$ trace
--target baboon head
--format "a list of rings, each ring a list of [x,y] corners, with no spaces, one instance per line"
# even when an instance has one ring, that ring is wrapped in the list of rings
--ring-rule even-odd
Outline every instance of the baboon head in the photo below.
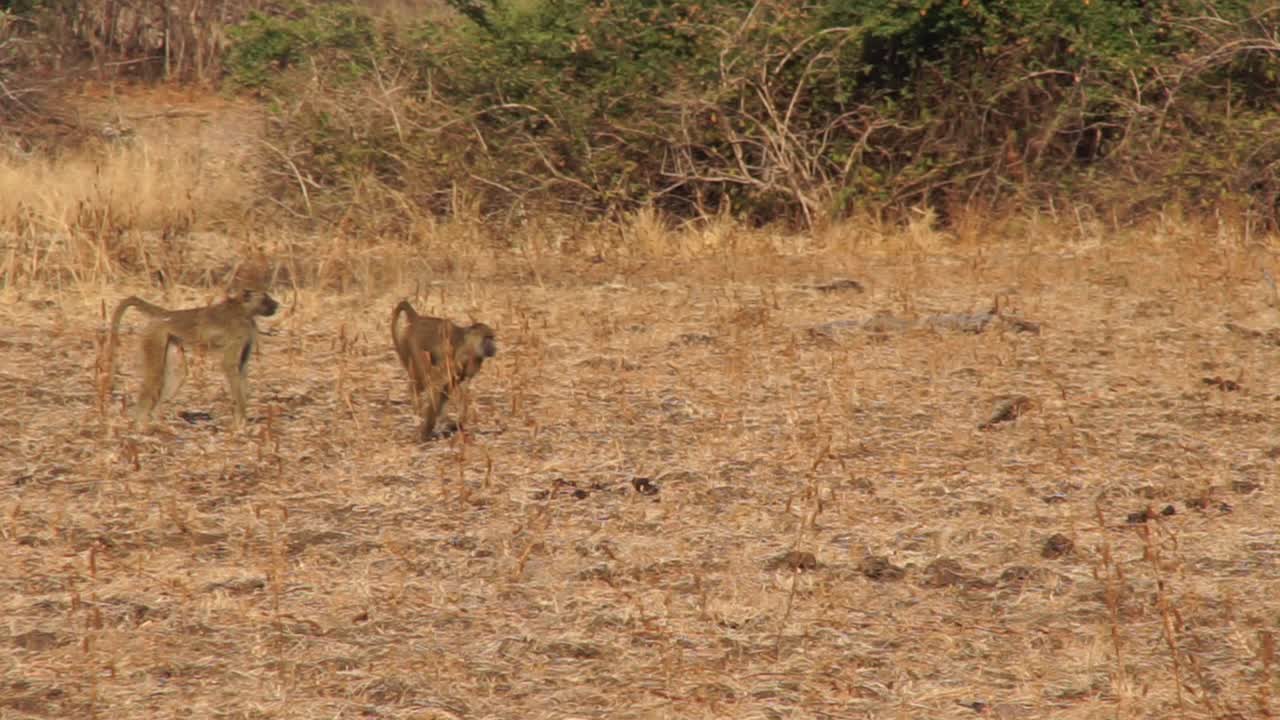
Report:
[[[245,309],[250,316],[258,315],[266,317],[274,315],[278,307],[278,302],[264,290],[250,289],[245,289],[233,296]]]
[[[493,357],[497,351],[494,331],[488,326],[482,323],[474,323],[466,331],[466,343],[473,346],[472,354],[485,358]]]
[[[464,330],[461,344],[454,351],[454,359],[456,366],[461,369],[461,380],[474,376],[479,370],[484,360],[494,356],[497,352],[493,329],[482,323],[475,323]]]

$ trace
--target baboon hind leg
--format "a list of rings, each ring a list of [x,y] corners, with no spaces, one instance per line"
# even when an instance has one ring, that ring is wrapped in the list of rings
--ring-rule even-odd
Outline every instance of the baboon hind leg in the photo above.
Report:
[[[183,344],[170,339],[167,345],[162,388],[159,399],[159,403],[166,403],[173,399],[184,384],[188,370]]]
[[[431,363],[429,353],[417,350],[415,345],[411,345],[412,348],[406,358],[405,368],[410,377],[409,385],[412,404],[415,413],[425,415],[427,402],[430,397],[428,374]]]
[[[424,410],[425,398],[425,392],[420,388],[420,384],[415,379],[411,379],[409,385],[411,405],[415,414],[422,415]]]
[[[137,404],[132,413],[134,419],[138,421],[150,421],[158,404],[162,401],[166,383],[166,366],[168,362],[171,337],[163,327],[156,327],[145,330],[141,343],[143,372]]]
[[[424,394],[421,408],[423,419],[419,432],[419,440],[428,441],[435,437],[435,429],[438,419],[443,415],[448,399],[447,393],[443,389],[431,388]]]

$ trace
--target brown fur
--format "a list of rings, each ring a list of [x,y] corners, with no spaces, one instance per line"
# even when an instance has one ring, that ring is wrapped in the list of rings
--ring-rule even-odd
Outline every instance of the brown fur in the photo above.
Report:
[[[242,426],[246,416],[248,362],[257,340],[256,316],[272,316],[278,307],[278,302],[265,292],[257,290],[245,290],[231,295],[222,302],[206,307],[168,310],[134,296],[122,300],[116,307],[113,314],[107,353],[107,391],[113,385],[119,326],[126,311],[134,307],[150,318],[142,333],[141,345],[143,368],[143,378],[134,417],[139,420],[150,420],[157,406],[175,396],[186,376],[184,346],[190,344],[202,346],[220,354],[220,365],[227,379],[232,400],[235,426]]]
[[[426,441],[434,436],[435,426],[452,392],[479,372],[485,359],[492,357],[497,353],[493,329],[482,323],[475,323],[467,327],[461,327],[445,319],[419,315],[407,301],[401,301],[393,310],[391,317],[391,332],[395,350],[410,379],[410,388],[415,410],[424,417],[419,438]],[[402,313],[409,321],[401,327],[399,320]]]

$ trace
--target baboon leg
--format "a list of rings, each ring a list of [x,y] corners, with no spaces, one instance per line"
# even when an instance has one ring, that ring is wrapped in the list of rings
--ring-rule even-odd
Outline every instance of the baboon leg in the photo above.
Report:
[[[233,422],[235,427],[243,427],[245,420],[247,403],[246,380],[248,359],[252,348],[252,343],[245,343],[242,347],[229,346],[224,351],[222,361],[223,371],[227,378],[233,407]]]
[[[447,377],[432,363],[431,354],[427,351],[416,351],[411,355],[410,368],[411,381],[410,386],[415,412],[425,419],[420,434],[424,440],[433,434],[436,422],[443,413],[448,398]]]
[[[423,422],[420,428],[420,441],[426,441],[432,439],[435,435],[435,427],[438,420],[444,413],[448,398],[447,393],[442,389],[431,389],[424,397],[422,412]]]
[[[430,368],[430,353],[415,350],[408,358],[407,369],[410,376],[410,392],[415,412],[421,415],[427,411],[425,407],[429,394],[428,368]]]
[[[422,415],[424,411],[423,407],[424,403],[425,394],[424,390],[421,386],[421,382],[415,377],[410,382],[409,386],[411,398],[412,406],[416,414]]]
[[[166,381],[166,365],[168,360],[170,340],[169,332],[162,326],[146,328],[141,342],[143,374],[137,405],[133,412],[134,420],[147,421],[152,419],[154,411],[161,400]]]
[[[183,385],[188,371],[183,345],[171,339],[167,344],[165,364],[165,371],[163,375],[163,384],[158,403],[166,403],[173,399]]]
[[[472,398],[469,385],[463,384],[454,389],[459,395],[459,400],[454,403],[457,420],[455,424],[455,429],[462,430],[468,421],[472,406]]]

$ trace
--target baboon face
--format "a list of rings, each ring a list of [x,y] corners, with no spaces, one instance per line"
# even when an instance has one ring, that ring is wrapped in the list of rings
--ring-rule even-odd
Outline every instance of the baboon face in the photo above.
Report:
[[[266,292],[260,290],[246,289],[241,293],[240,300],[251,315],[258,315],[266,317],[273,316],[278,307],[278,302]]]
[[[497,350],[494,331],[488,326],[482,323],[475,323],[468,330],[468,336],[471,341],[478,345],[478,355],[484,358],[490,358],[496,355]]]

